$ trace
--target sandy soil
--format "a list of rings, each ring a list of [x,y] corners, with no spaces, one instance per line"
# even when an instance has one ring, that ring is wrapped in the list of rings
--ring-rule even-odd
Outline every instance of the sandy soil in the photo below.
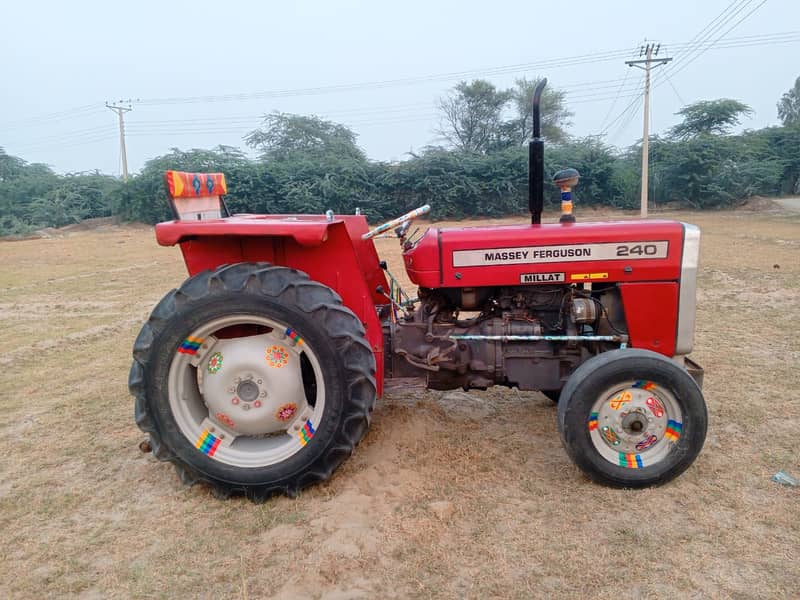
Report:
[[[326,484],[308,490],[296,499],[279,498],[259,506],[240,499],[219,502],[204,487],[183,488],[172,468],[136,449],[143,437],[133,423],[133,407],[126,385],[131,346],[139,327],[161,295],[185,277],[178,249],[158,247],[149,229],[114,227],[0,245],[0,410],[5,459],[0,465],[0,597],[164,598],[554,598],[595,597],[796,598],[800,579],[800,490],[775,485],[769,477],[781,467],[799,476],[797,380],[800,342],[795,332],[800,312],[800,214],[739,212],[669,214],[703,228],[696,358],[706,369],[705,391],[710,413],[709,438],[699,460],[679,479],[661,488],[638,491],[611,490],[589,483],[568,460],[557,437],[554,406],[539,394],[496,389],[484,393],[396,391],[378,402],[372,428],[356,453]],[[378,240],[379,252],[401,273],[396,241]]]

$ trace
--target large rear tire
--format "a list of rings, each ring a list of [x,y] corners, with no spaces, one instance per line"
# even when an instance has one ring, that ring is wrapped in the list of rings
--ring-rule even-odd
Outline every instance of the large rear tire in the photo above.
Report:
[[[707,429],[707,411],[701,390],[689,373],[671,360],[654,352],[636,349],[622,349],[603,353],[586,361],[570,377],[561,393],[558,409],[558,423],[564,447],[571,458],[592,480],[615,487],[640,488],[664,483],[676,477],[689,467],[702,449]]]
[[[150,436],[153,453],[160,460],[173,462],[184,483],[207,482],[218,497],[241,493],[258,502],[278,493],[295,496],[301,488],[326,480],[350,454],[366,432],[376,397],[375,360],[361,323],[332,289],[311,280],[303,272],[262,263],[240,263],[199,273],[171,292],[156,306],[135,342],[128,387],[135,398],[135,415],[138,426]]]

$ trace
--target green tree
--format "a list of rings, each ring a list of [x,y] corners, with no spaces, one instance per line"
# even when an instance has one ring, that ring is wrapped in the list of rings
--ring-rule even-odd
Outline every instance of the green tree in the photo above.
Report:
[[[7,181],[17,178],[23,172],[26,162],[20,158],[7,154],[4,148],[0,147],[0,182]]]
[[[361,160],[366,159],[363,151],[357,146],[355,133],[343,125],[322,119],[318,117],[274,112],[264,117],[263,127],[255,130],[245,136],[246,144],[260,152],[262,159],[285,157],[296,152],[319,155],[338,155]]]
[[[795,81],[794,86],[783,95],[777,105],[779,117],[785,126],[795,125],[800,124],[800,76]]]
[[[671,132],[674,137],[685,139],[704,134],[725,134],[729,132],[730,128],[738,124],[743,116],[748,116],[753,113],[752,109],[747,105],[736,100],[728,99],[719,99],[707,101],[699,101],[684,107],[677,114],[683,116],[683,122],[673,128]]]
[[[439,107],[442,117],[438,131],[440,135],[458,150],[469,153],[485,153],[497,144],[502,135],[502,111],[511,98],[511,91],[498,89],[488,81],[478,79],[468,83],[464,80],[454,87],[450,94],[440,99]]]

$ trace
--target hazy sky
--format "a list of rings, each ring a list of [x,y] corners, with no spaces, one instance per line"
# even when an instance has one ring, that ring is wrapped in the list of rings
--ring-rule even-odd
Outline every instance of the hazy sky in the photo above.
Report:
[[[606,141],[623,147],[641,138],[641,104],[636,99],[643,73],[624,64],[646,39],[662,42],[661,54],[676,57],[664,70],[670,79],[654,71],[651,132],[663,132],[679,120],[674,114],[684,103],[727,96],[744,101],[756,111],[742,126],[752,129],[777,123],[776,102],[800,74],[800,1],[769,0],[706,51],[702,52],[763,0],[675,0],[663,2],[575,0],[570,2],[498,1],[311,2],[171,1],[140,0],[128,3],[86,1],[64,2],[4,2],[0,12],[3,85],[0,95],[0,147],[31,162],[46,162],[61,172],[99,169],[108,173],[121,173],[117,116],[103,106],[106,100],[140,99],[126,116],[128,160],[131,171],[172,148],[208,148],[221,144],[245,147],[241,136],[259,124],[259,116],[272,110],[319,115],[351,126],[371,159],[402,159],[407,151],[438,142],[436,101],[461,79],[486,78],[499,87],[512,85],[516,77],[548,76],[551,85],[568,91],[568,105],[575,113],[570,133],[580,136],[606,132]],[[723,17],[702,32],[721,13]]]

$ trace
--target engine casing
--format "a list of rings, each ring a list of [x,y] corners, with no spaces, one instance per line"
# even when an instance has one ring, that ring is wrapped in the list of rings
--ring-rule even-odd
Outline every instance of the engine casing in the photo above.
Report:
[[[425,376],[428,388],[483,388],[497,384],[529,389],[558,390],[578,365],[592,355],[624,345],[649,349],[671,357],[688,354],[693,344],[695,283],[700,235],[695,226],[669,221],[646,221],[533,226],[521,225],[485,228],[430,229],[417,243],[405,247],[404,258],[410,278],[419,285],[420,303],[415,313],[385,325],[386,370],[390,377]],[[597,337],[614,337],[617,342],[597,341]],[[473,314],[463,319],[466,310]]]

